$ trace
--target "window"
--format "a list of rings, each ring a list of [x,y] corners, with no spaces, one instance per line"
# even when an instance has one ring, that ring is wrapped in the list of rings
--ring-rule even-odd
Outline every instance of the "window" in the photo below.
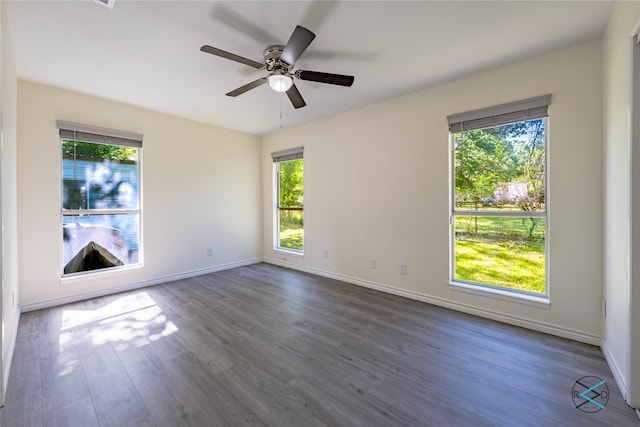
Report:
[[[62,191],[61,218],[63,257],[63,275],[68,275],[140,263],[140,155],[142,144],[142,135],[67,122],[57,121],[61,140],[61,162],[62,166],[61,181]]]
[[[546,265],[548,219],[547,215],[546,142],[548,108],[550,95],[447,117],[451,134],[452,163],[451,222],[451,281],[460,283],[510,291],[541,297],[548,296]]]
[[[304,249],[304,212],[303,208],[304,200],[304,171],[303,146],[291,149],[272,153],[274,165],[275,197],[275,207],[274,216],[275,220],[274,235],[275,248],[302,253]]]

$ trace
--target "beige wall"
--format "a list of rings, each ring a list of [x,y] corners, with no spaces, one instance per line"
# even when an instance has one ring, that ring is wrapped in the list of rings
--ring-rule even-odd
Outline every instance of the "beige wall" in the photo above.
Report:
[[[2,146],[0,155],[2,173],[0,194],[2,198],[1,206],[2,230],[1,234],[2,242],[0,268],[2,280],[2,392],[6,389],[8,380],[9,368],[14,348],[19,317],[18,292],[18,257],[17,250],[18,246],[17,225],[18,220],[17,209],[17,175],[16,154],[17,150],[16,123],[17,81],[13,51],[6,22],[5,4],[3,2],[0,6],[1,20],[2,61],[1,103],[1,122]]]
[[[632,34],[639,24],[640,2],[633,2],[616,2],[613,9],[603,41],[603,57],[604,163],[604,195],[603,204],[605,208],[604,223],[604,297],[607,303],[607,314],[603,323],[602,338],[602,346],[617,381],[625,395],[629,380],[630,320],[629,290],[631,282],[630,273],[630,197],[631,191],[630,170],[632,85]]]
[[[393,291],[482,315],[598,344],[601,331],[600,302],[602,291],[602,105],[601,41],[592,41],[340,115],[335,117],[266,136],[263,143],[263,255],[269,261],[348,280],[368,286],[382,286]],[[552,94],[549,124],[549,182],[548,187],[550,222],[549,279],[551,306],[547,309],[452,290],[448,285],[449,277],[448,191],[449,176],[447,115],[545,94]],[[272,250],[272,201],[271,152],[300,145],[305,146],[305,255],[303,259],[282,255]],[[408,275],[399,275],[399,263],[407,263]],[[377,259],[377,269],[369,269],[369,258]],[[326,260],[321,256],[324,249],[330,254]]]
[[[33,307],[41,303],[59,302],[77,295],[106,292],[123,287],[154,282],[259,260],[261,248],[261,150],[259,137],[219,128],[72,92],[24,81],[18,81],[18,181],[20,304]],[[61,281],[60,170],[60,145],[56,123],[57,119],[144,134],[142,175],[143,199],[144,268],[98,273]],[[206,248],[213,248],[213,256],[206,256]]]

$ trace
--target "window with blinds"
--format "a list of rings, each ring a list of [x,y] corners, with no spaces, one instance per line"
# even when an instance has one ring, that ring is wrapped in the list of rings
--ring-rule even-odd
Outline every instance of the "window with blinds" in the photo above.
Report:
[[[451,254],[451,282],[512,292],[516,294],[548,298],[547,267],[548,224],[547,207],[548,194],[547,171],[547,120],[551,96],[547,95],[530,99],[454,115],[448,117],[451,151],[451,190],[450,214]]]
[[[62,276],[78,274],[142,263],[140,231],[141,212],[140,159],[143,135],[62,121],[57,121],[61,144],[61,220],[63,257]]]
[[[275,186],[274,199],[274,248],[303,254],[304,248],[304,170],[303,147],[289,149],[272,153]]]

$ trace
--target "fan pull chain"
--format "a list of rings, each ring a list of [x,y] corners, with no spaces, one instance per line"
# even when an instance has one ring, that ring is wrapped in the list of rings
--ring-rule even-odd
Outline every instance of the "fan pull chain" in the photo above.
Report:
[[[280,129],[284,128],[283,127],[283,122],[282,105],[282,101],[283,95],[281,94],[279,98],[280,112]]]

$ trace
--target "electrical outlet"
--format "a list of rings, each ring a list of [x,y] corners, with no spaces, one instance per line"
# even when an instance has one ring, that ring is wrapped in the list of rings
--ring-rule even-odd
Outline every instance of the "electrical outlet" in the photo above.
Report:
[[[377,263],[376,259],[370,259],[370,268],[372,269],[376,269]]]
[[[405,264],[400,264],[400,274],[402,275],[406,275],[407,273],[407,265]]]
[[[213,249],[211,248],[207,248],[206,252],[207,256],[212,256],[213,254]]]
[[[12,299],[11,299],[12,301],[12,309],[15,309],[15,292],[12,291],[12,295],[11,293]]]
[[[323,258],[327,259],[329,254],[327,249],[325,249],[324,251],[323,249],[322,256]]]
[[[603,297],[601,301],[601,306],[602,316],[605,317],[606,317],[606,301]]]

